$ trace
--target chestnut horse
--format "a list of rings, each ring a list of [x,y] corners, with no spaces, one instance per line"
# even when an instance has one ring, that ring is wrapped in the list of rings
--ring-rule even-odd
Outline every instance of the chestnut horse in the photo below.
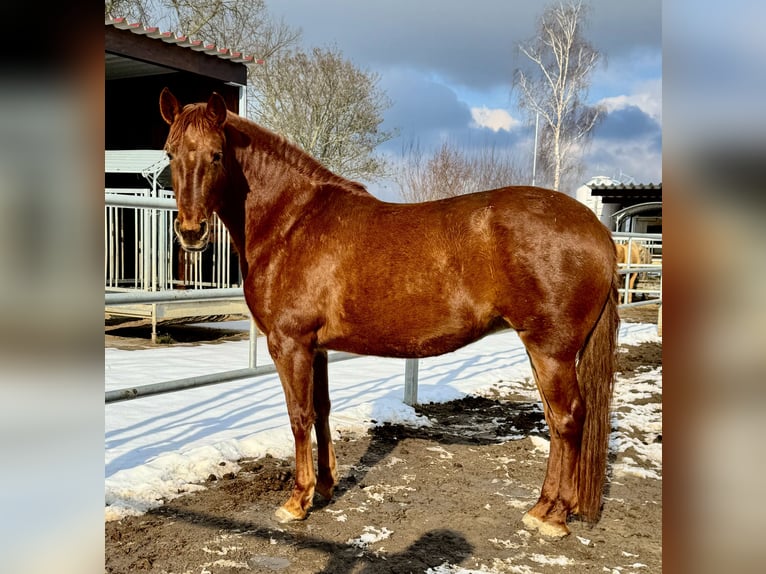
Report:
[[[649,263],[651,258],[646,247],[640,243],[631,240],[629,243],[616,242],[617,262],[619,266],[630,262],[630,266],[638,266],[642,264]],[[625,291],[624,302],[628,303],[632,302],[633,296],[633,291],[638,277],[638,273],[629,273],[628,284],[628,290]]]
[[[166,87],[160,97],[161,115],[170,126],[165,149],[169,155],[178,213],[173,227],[182,246],[194,252],[207,247],[210,217],[215,211],[227,227],[240,257],[245,298],[257,326],[264,333],[284,391],[295,447],[295,479],[290,499],[275,512],[280,522],[306,518],[316,492],[329,500],[339,479],[330,431],[327,350],[401,358],[426,357],[450,352],[502,328],[514,328],[525,345],[541,397],[551,438],[549,460],[539,499],[523,518],[524,525],[551,537],[568,535],[567,519],[571,514],[593,523],[599,517],[606,464],[618,316],[615,248],[609,232],[584,205],[558,192],[532,187],[510,187],[418,204],[386,203],[375,198],[361,185],[338,176],[282,137],[230,111],[216,92],[205,102],[182,106]],[[314,470],[311,436],[312,425],[316,434],[318,472]]]

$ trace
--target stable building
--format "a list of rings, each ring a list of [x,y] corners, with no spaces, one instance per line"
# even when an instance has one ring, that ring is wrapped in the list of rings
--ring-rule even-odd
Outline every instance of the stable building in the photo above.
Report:
[[[229,109],[238,113],[245,113],[248,66],[264,63],[252,56],[181,35],[117,18],[105,18],[105,190],[104,281],[106,293],[240,287],[241,283],[238,258],[224,226],[217,221],[210,222],[214,236],[210,247],[203,253],[187,253],[180,249],[173,235],[174,210],[165,208],[174,205],[167,157],[162,149],[169,129],[159,112],[159,95],[166,86],[184,103],[207,100],[213,90],[222,95]],[[154,338],[157,322],[163,320],[247,313],[245,301],[241,298],[106,306],[106,314],[151,318]],[[146,199],[163,208],[147,208],[138,204]]]
[[[594,211],[604,225],[615,232],[662,234],[662,183],[628,183],[620,182],[604,176],[596,176],[576,190],[576,198]]]

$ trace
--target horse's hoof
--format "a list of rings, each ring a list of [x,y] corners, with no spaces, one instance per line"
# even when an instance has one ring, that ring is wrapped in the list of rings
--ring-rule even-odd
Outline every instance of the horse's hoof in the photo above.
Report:
[[[302,520],[306,516],[297,516],[295,515],[283,506],[275,510],[275,517],[277,521],[281,523],[285,523]]]
[[[530,530],[538,530],[542,535],[554,538],[562,538],[570,534],[568,527],[565,524],[546,522],[526,512],[522,519],[523,524]]]
[[[318,483],[314,491],[327,500],[331,500],[333,496],[335,486],[333,485],[329,487],[324,487]]]

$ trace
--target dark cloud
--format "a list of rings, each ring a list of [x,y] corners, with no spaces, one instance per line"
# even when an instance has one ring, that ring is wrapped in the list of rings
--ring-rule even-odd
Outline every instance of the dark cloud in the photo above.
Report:
[[[607,55],[608,59],[620,60],[631,57],[634,52],[647,49],[660,51],[662,44],[662,0],[653,0],[622,2],[616,2],[612,0],[590,1],[588,25],[584,33],[597,50]]]
[[[400,70],[393,70],[382,75],[381,86],[394,103],[385,115],[385,129],[397,129],[400,136],[384,145],[385,149],[396,153],[411,142],[416,142],[425,149],[435,148],[446,139],[454,142],[465,149],[487,146],[506,147],[515,145],[518,140],[526,135],[526,130],[517,128],[510,131],[502,130],[496,131],[475,125],[469,105],[460,99],[453,90],[441,83],[429,80],[412,71]]]
[[[334,43],[359,65],[378,69],[400,66],[433,71],[452,83],[484,89],[510,82],[514,68],[519,66],[516,49],[519,43],[532,38],[545,4],[536,2],[519,3],[506,0],[485,0],[471,3],[436,0],[388,0],[384,2],[349,2],[341,0],[293,0],[269,5],[270,10],[290,24],[302,28],[306,45]],[[586,37],[611,60],[620,61],[631,56],[637,48],[661,49],[661,0],[648,0],[632,2],[614,2],[610,0],[592,0]]]
[[[523,63],[517,51],[518,44],[535,36],[537,23],[548,2],[523,2],[503,0],[484,0],[472,3],[437,0],[388,0],[384,2],[350,2],[346,0],[294,0],[269,3],[271,13],[302,29],[305,46],[334,44],[357,66],[380,74],[380,86],[394,103],[385,114],[385,129],[397,129],[400,136],[379,147],[382,153],[396,157],[412,142],[428,151],[447,139],[465,149],[494,146],[524,161],[530,159],[534,128],[526,123],[498,132],[476,126],[471,115],[471,105],[505,109],[518,120],[522,112],[512,107],[510,91],[514,69]],[[611,0],[591,0],[585,36],[605,57],[607,65],[596,70],[591,87],[592,102],[608,98],[629,97],[646,89],[643,84],[661,77],[662,49],[661,26],[662,0],[615,2]],[[597,130],[585,159],[589,175],[629,173],[639,178],[661,179],[661,125],[639,109],[627,107],[611,111]],[[390,184],[380,183],[378,187],[390,194]],[[502,93],[510,94],[507,101],[499,101]]]
[[[398,129],[402,135],[426,131],[434,131],[458,129],[468,124],[471,119],[470,109],[466,103],[459,100],[455,92],[444,85],[427,79],[409,70],[394,69],[381,76],[381,86],[393,102],[392,108],[385,115],[385,127]]]
[[[643,137],[649,135],[654,135],[660,133],[660,127],[656,121],[636,106],[628,105],[626,107],[609,112],[602,121],[594,130],[594,137],[606,139],[623,139],[635,137]]]
[[[594,131],[593,138],[587,147],[583,159],[586,166],[586,180],[598,175],[604,175],[620,180],[633,180],[639,182],[662,182],[662,132],[660,126],[651,118],[633,106],[610,113],[603,124]]]

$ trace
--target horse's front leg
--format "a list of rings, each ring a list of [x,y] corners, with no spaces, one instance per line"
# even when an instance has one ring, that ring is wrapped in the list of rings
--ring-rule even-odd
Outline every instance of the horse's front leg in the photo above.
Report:
[[[316,487],[318,493],[328,500],[332,497],[334,489],[338,482],[336,460],[329,423],[329,417],[331,404],[329,395],[328,374],[328,363],[326,351],[316,351],[314,358],[313,372],[314,388],[314,407],[316,415],[315,428],[317,443],[318,480]]]
[[[295,478],[293,491],[289,500],[276,511],[276,518],[281,522],[304,519],[312,503],[316,482],[312,453],[311,430],[316,418],[314,406],[313,389],[313,365],[315,352],[312,342],[304,342],[271,332],[268,336],[269,350],[277,368],[283,388],[290,422],[295,444]]]

